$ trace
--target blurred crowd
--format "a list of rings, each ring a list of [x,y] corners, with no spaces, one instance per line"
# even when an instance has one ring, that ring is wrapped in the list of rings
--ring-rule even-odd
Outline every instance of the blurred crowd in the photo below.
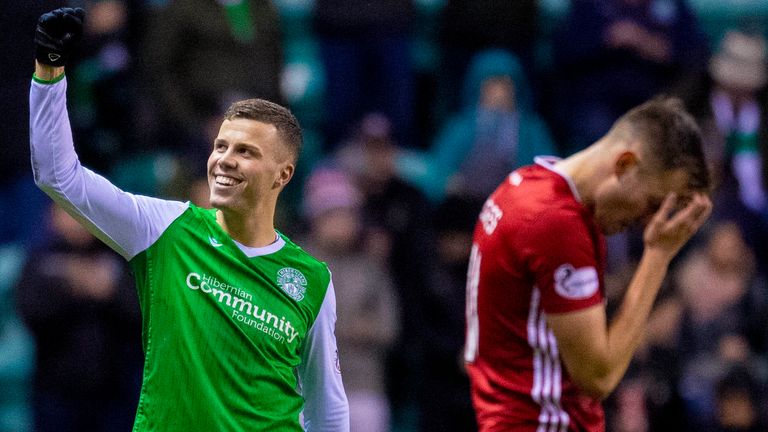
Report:
[[[312,0],[33,0],[4,4],[0,37],[0,113],[2,120],[0,162],[0,431],[129,431],[142,378],[141,327],[135,291],[126,264],[35,189],[29,164],[27,93],[33,68],[32,36],[38,15],[59,6],[82,6],[87,12],[85,35],[67,71],[71,123],[80,160],[127,191],[208,204],[204,164],[226,107],[235,100],[258,96],[288,105],[304,127],[305,148],[295,177],[284,192],[276,226],[330,266],[334,274],[338,306],[337,340],[354,431],[471,431],[476,429],[462,359],[466,270],[474,222],[484,200],[513,168],[532,163],[534,155],[570,155],[598,139],[623,112],[659,93],[680,96],[703,127],[706,154],[715,180],[714,214],[703,230],[676,260],[650,321],[647,336],[624,381],[606,402],[609,431],[764,431],[768,429],[768,3],[762,0]],[[640,229],[609,238],[608,306],[617,304],[643,246]]]

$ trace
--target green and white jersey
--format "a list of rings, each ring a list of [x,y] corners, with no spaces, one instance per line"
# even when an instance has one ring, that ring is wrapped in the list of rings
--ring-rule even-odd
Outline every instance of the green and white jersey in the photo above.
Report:
[[[304,414],[304,427],[310,431],[348,431],[348,406],[341,381],[334,334],[335,301],[330,273],[326,267],[278,232],[274,244],[254,249],[237,243],[216,223],[215,212],[189,204],[124,193],[102,177],[81,166],[73,147],[66,107],[66,79],[54,84],[32,83],[30,97],[32,166],[37,185],[88,228],[130,262],[136,277],[142,311],[145,360],[143,382],[134,431],[301,431],[300,412]]]
[[[324,300],[330,277],[327,268],[282,236],[270,247],[273,251],[252,257],[246,256],[217,224],[214,211],[191,206],[163,232],[157,241],[130,261],[136,275],[144,321],[143,335],[146,358],[143,387],[134,431],[153,430],[299,430],[298,421],[303,401],[297,390],[297,381],[294,369],[300,365],[303,344]],[[210,407],[221,407],[223,416],[189,416]],[[178,397],[180,389],[187,397]]]

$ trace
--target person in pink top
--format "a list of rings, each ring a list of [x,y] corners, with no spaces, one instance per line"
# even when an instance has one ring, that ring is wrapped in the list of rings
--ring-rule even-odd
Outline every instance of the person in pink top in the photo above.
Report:
[[[648,315],[673,257],[707,219],[712,207],[708,192],[711,183],[702,150],[700,129],[678,99],[657,98],[636,107],[617,120],[607,134],[591,146],[565,159],[537,158],[535,164],[513,171],[486,201],[476,224],[468,273],[467,289],[465,358],[472,388],[472,399],[481,432],[510,431],[604,431],[605,423],[601,401],[618,385],[644,333]],[[644,250],[639,265],[613,320],[607,321],[603,278],[606,252],[604,237],[636,224],[644,224]]]

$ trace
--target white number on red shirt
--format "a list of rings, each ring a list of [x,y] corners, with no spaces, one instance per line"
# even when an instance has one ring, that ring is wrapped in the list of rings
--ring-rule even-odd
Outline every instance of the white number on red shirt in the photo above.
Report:
[[[486,234],[491,235],[497,226],[499,221],[503,215],[501,209],[496,205],[492,199],[488,199],[485,203],[481,212],[479,218],[483,226],[484,230]]]

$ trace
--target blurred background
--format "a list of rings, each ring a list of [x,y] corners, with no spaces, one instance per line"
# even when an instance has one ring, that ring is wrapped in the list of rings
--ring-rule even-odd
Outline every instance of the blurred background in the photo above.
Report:
[[[659,93],[680,96],[703,127],[707,157],[716,180],[714,216],[675,261],[649,324],[646,338],[621,385],[605,403],[609,431],[768,431],[768,79],[767,60],[768,4],[765,0],[29,0],[3,3],[0,13],[0,360],[0,431],[128,431],[131,427],[141,380],[140,318],[131,277],[121,259],[92,238],[35,187],[28,161],[28,88],[33,69],[33,32],[38,15],[59,6],[80,6],[87,10],[85,33],[75,58],[67,68],[70,114],[77,150],[83,163],[128,191],[208,205],[205,161],[227,105],[248,96],[265,98],[289,105],[304,127],[305,147],[295,177],[283,194],[275,225],[334,269],[338,306],[337,336],[354,431],[475,431],[467,380],[460,361],[464,329],[464,286],[472,228],[484,198],[515,168],[532,162],[533,155],[570,155],[602,136],[621,113]],[[642,249],[640,230],[609,237],[608,306],[617,305]]]

